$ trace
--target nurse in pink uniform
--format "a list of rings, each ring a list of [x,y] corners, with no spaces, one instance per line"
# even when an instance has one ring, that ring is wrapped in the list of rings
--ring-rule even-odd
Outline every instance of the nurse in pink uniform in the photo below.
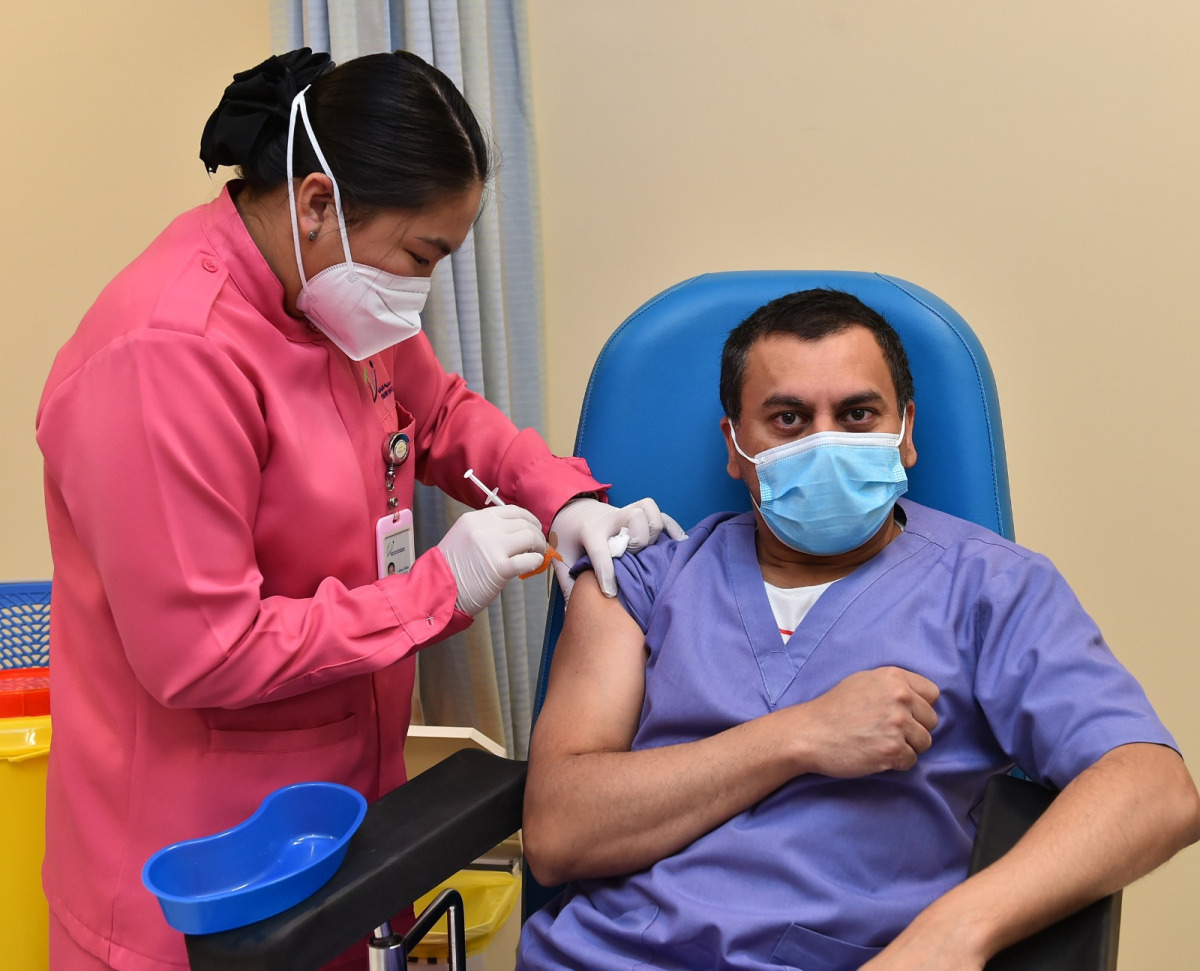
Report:
[[[270,791],[292,782],[319,778],[351,785],[372,799],[402,783],[415,652],[469,625],[514,577],[541,564],[552,527],[561,551],[609,562],[607,540],[626,527],[634,549],[675,528],[650,500],[613,509],[582,460],[554,457],[535,431],[521,430],[438,363],[419,325],[434,265],[463,242],[477,215],[490,168],[486,142],[465,100],[442,73],[408,52],[366,56],[336,67],[304,48],[237,75],[205,129],[200,154],[207,166],[237,165],[241,172],[212,203],[181,215],[104,290],[55,360],[37,415],[54,572],[51,635],[54,740],[49,763],[44,887],[51,907],[51,968],[160,969],[186,967],[185,947],[139,879],[146,858],[166,844],[218,831],[244,819]],[[426,554],[413,558],[410,519],[414,480],[431,483],[475,508],[485,497],[463,474],[469,468],[510,504],[468,511]]]

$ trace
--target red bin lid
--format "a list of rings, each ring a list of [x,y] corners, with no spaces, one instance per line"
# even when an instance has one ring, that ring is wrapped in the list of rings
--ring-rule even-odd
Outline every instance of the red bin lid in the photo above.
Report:
[[[50,715],[49,687],[49,668],[20,668],[16,669],[0,670],[0,718]]]

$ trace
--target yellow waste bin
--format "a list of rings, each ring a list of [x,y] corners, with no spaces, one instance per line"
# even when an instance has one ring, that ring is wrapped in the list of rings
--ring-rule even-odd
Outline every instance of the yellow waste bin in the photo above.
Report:
[[[44,816],[46,767],[51,738],[48,693],[48,672],[44,669],[0,670],[0,831],[6,847],[4,873],[0,885],[0,952],[4,953],[3,966],[12,971],[44,971],[48,962],[48,908],[41,886],[40,871],[44,848]]]
[[[443,889],[450,888],[458,890],[463,899],[467,964],[469,971],[489,971],[493,968],[512,968],[515,959],[517,925],[513,910],[520,894],[521,879],[519,873],[502,870],[467,870],[459,872],[414,903],[414,911],[419,914]],[[433,969],[444,966],[448,956],[448,943],[443,921],[411,951],[410,963]],[[493,944],[503,948],[506,953],[488,954]],[[513,917],[511,939],[500,931],[509,927]],[[502,946],[499,939],[505,939]]]

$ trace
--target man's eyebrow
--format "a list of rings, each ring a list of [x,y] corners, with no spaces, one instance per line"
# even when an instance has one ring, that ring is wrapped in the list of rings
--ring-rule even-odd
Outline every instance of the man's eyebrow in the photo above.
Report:
[[[765,409],[784,408],[804,412],[813,410],[812,404],[805,399],[792,395],[780,393],[771,395],[762,402],[761,407]],[[839,411],[861,406],[885,403],[886,399],[877,391],[869,390],[855,393],[838,401],[836,406]]]
[[[810,403],[805,400],[792,395],[777,393],[771,395],[762,402],[760,407],[765,409],[784,408],[799,411],[809,411],[812,407]]]
[[[453,251],[451,246],[446,241],[439,237],[419,236],[419,240],[439,250],[444,255],[450,255]]]
[[[850,396],[838,402],[838,409],[843,410],[870,404],[875,404],[886,403],[886,400],[881,393],[874,391],[865,391]]]

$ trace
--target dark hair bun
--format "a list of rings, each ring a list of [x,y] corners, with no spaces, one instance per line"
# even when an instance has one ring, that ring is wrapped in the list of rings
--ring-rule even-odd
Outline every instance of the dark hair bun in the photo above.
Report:
[[[207,121],[201,139],[199,155],[209,172],[214,173],[219,165],[241,165],[253,160],[264,143],[286,129],[292,101],[299,92],[334,66],[329,54],[323,52],[315,53],[306,47],[280,55],[273,55],[252,69],[235,74],[232,83],[226,88],[219,104]]]

